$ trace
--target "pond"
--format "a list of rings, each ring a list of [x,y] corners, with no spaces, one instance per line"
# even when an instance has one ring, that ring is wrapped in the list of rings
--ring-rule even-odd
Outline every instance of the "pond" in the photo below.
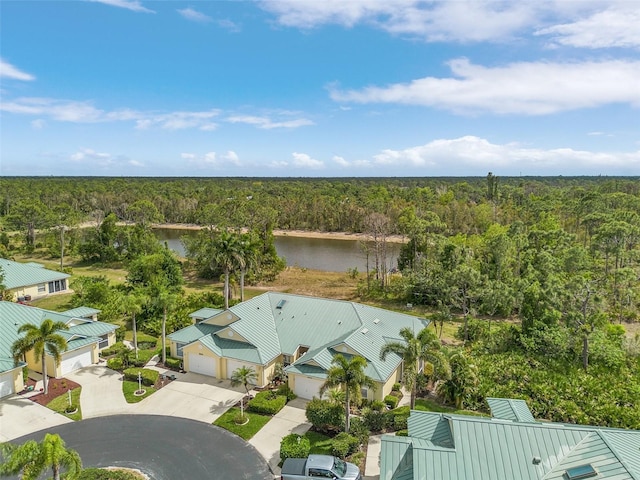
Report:
[[[316,270],[336,272],[345,272],[350,269],[356,268],[361,272],[365,272],[367,260],[359,242],[355,240],[307,238],[287,236],[275,236],[275,244],[278,255],[285,258],[288,266],[294,266]],[[183,236],[196,235],[198,231],[173,229],[159,229],[154,230],[160,241],[167,243],[168,247],[181,256],[185,256],[185,250],[181,240]],[[387,263],[389,268],[397,267],[397,260],[401,245],[396,243],[387,243]],[[373,268],[373,260],[370,258],[370,268]]]

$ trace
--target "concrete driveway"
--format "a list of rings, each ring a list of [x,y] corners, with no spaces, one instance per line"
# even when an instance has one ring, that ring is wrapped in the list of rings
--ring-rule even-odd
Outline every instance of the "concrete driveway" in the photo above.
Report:
[[[142,414],[165,415],[191,419],[211,424],[229,408],[239,401],[243,394],[237,390],[232,390],[228,381],[222,381],[218,379],[194,373],[176,374],[178,378],[170,382],[156,392],[139,403],[133,406],[131,413]]]
[[[122,391],[122,374],[101,365],[93,365],[81,369],[67,375],[67,378],[81,385],[82,389],[80,400],[83,418],[85,419],[109,415],[128,413],[130,406],[124,398]]]
[[[34,431],[38,431],[52,428],[59,425],[73,422],[70,419],[30,400],[16,395],[12,395],[4,398],[0,401],[0,443],[8,441],[28,434]]]
[[[278,464],[280,461],[279,450],[281,441],[283,437],[292,433],[303,434],[312,426],[306,419],[305,410],[307,401],[300,399],[296,399],[290,402],[267,423],[249,442],[267,461],[272,472],[279,476],[280,470]]]

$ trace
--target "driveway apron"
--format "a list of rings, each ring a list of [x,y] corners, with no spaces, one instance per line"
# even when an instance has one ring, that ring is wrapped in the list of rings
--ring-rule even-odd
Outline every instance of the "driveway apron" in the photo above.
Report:
[[[17,395],[13,395],[8,397],[3,398],[0,404],[0,443],[24,436],[32,432],[51,428],[63,424],[73,422],[70,419],[34,402],[30,399],[21,397]]]
[[[82,389],[80,400],[83,418],[86,419],[96,417],[126,413],[130,413],[131,407],[124,398],[122,391],[122,374],[101,365],[94,365],[89,367],[83,368],[67,375],[67,378],[81,385]]]

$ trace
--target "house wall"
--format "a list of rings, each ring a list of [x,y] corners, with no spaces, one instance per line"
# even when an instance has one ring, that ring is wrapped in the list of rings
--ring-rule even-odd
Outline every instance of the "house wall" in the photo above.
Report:
[[[22,371],[22,368],[19,368],[12,371],[13,374],[14,390],[15,393],[21,392],[25,388]]]
[[[242,361],[243,363],[252,368],[253,368],[256,373],[256,384],[261,387],[265,386],[269,381],[265,379],[265,368],[261,365],[250,362]],[[229,379],[231,378],[227,376],[227,358],[221,357],[220,359],[223,370],[219,372],[220,378]]]
[[[270,383],[275,369],[275,365],[278,363],[282,363],[282,356],[279,356],[263,367],[263,385]]]
[[[105,348],[107,348],[115,344],[116,342],[116,334],[114,330],[113,332],[109,333],[108,336],[108,347]],[[96,361],[97,363],[97,360]]]
[[[49,355],[45,355],[47,374],[48,377],[61,378],[61,366],[59,362],[54,362],[54,358]],[[29,351],[26,355],[26,361],[29,369],[39,373],[42,373],[41,363],[40,358],[35,358],[33,351]],[[99,362],[99,352],[98,343],[96,343],[91,346],[92,363],[95,364]],[[64,353],[62,357],[64,359]]]
[[[376,382],[376,389],[373,393],[373,400],[383,401],[385,397],[391,393],[393,385],[398,381],[398,373],[400,369],[399,367],[389,378],[385,383],[380,382]]]

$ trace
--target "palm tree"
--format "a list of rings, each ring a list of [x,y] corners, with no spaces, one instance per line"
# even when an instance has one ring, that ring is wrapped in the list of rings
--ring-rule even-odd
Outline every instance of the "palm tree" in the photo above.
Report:
[[[131,315],[133,335],[133,343],[136,359],[138,359],[137,334],[136,315],[141,313],[144,302],[143,296],[135,292],[122,296],[120,300],[119,306],[122,313]]]
[[[16,362],[28,352],[33,350],[35,357],[41,357],[44,392],[45,396],[48,392],[48,380],[46,368],[46,353],[50,353],[56,363],[61,361],[61,352],[65,351],[67,347],[67,342],[65,338],[56,332],[67,329],[66,323],[60,321],[56,322],[50,319],[45,319],[39,327],[33,324],[23,324],[18,329],[18,333],[25,333],[25,336],[15,341],[12,346],[12,354]]]
[[[364,371],[367,365],[367,361],[363,357],[355,356],[348,360],[342,354],[336,354],[333,358],[332,362],[333,366],[328,369],[326,380],[319,390],[321,395],[329,389],[336,387],[341,387],[345,393],[345,432],[349,433],[350,423],[350,400],[351,396],[357,397],[362,387],[376,388],[374,380],[367,376]]]
[[[77,479],[82,469],[82,463],[78,453],[74,450],[66,448],[65,442],[59,435],[46,433],[40,444],[32,439],[21,445],[15,445],[8,443],[0,444],[0,452],[4,461],[0,466],[0,476],[20,474],[20,478],[24,480],[36,480],[46,469],[51,468],[53,472],[53,480],[61,480],[61,470],[66,470],[64,478],[70,480]]]
[[[156,291],[155,302],[158,307],[161,308],[163,313],[161,331],[161,341],[162,349],[161,358],[163,365],[166,363],[166,330],[167,316],[170,309],[172,309],[175,303],[177,296],[165,287],[159,287]]]
[[[231,381],[231,385],[235,387],[235,386],[244,385],[247,395],[249,392],[248,384],[255,383],[257,379],[257,375],[254,369],[250,367],[243,366],[233,371],[230,379]]]
[[[240,253],[240,243],[238,239],[238,235],[227,231],[222,231],[215,239],[213,245],[213,264],[222,268],[224,275],[224,293],[225,309],[229,309],[229,280],[230,274],[240,263],[241,254]]]
[[[395,353],[403,359],[403,384],[411,391],[410,408],[415,408],[418,375],[423,372],[432,373],[437,369],[446,376],[449,376],[450,368],[446,357],[440,350],[440,342],[433,330],[424,327],[416,336],[411,328],[405,327],[400,330],[400,335],[404,341],[388,343],[381,348],[380,359],[384,361],[389,353]]]
[[[478,381],[477,371],[477,367],[471,363],[468,356],[460,349],[450,349],[447,353],[449,362],[451,366],[451,377],[438,385],[438,392],[443,398],[447,402],[455,404],[456,408],[461,409],[465,407],[466,400],[471,399],[474,395]]]
[[[258,252],[258,245],[254,240],[253,236],[249,234],[242,234],[239,244],[238,259],[238,265],[240,269],[240,299],[242,303],[244,300],[244,289],[245,277],[247,270],[255,264]]]

